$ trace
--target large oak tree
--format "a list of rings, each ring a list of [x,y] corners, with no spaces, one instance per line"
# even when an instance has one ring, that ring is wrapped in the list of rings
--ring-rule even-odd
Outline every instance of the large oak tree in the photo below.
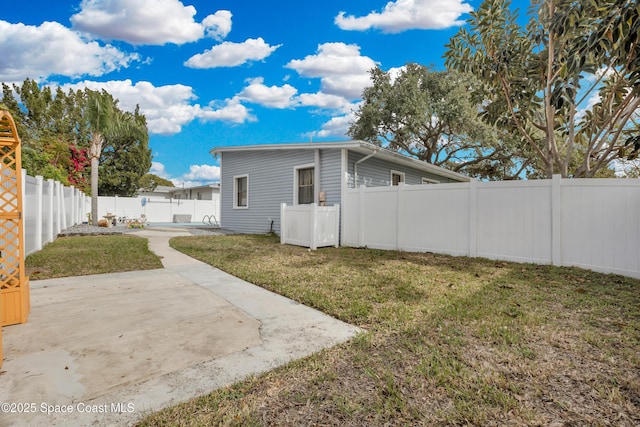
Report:
[[[399,151],[429,163],[481,178],[501,179],[517,177],[527,166],[527,160],[513,155],[517,141],[508,134],[480,120],[478,116],[477,98],[470,96],[478,83],[472,76],[451,71],[434,71],[422,65],[409,63],[397,73],[385,72],[379,68],[371,70],[372,85],[364,90],[362,103],[348,132],[351,137],[368,141],[395,151]]]

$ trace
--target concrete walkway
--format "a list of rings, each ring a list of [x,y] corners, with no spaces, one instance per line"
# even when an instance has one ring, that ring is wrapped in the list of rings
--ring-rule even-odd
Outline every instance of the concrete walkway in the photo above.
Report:
[[[358,329],[293,301],[231,276],[172,249],[167,242],[171,237],[190,234],[185,230],[170,228],[162,230],[144,230],[133,234],[149,239],[150,250],[162,257],[163,269],[35,281],[31,282],[31,312],[28,323],[3,328],[4,362],[0,376],[0,403],[8,402],[10,406],[3,405],[0,412],[0,426],[45,426],[130,425],[151,412],[207,393],[214,389],[231,384],[252,374],[260,373],[349,339],[358,333]]]

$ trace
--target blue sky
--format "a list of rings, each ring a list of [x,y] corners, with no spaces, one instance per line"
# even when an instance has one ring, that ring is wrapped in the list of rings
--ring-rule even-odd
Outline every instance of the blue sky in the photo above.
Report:
[[[0,82],[21,82],[28,77],[44,85],[106,89],[120,100],[120,108],[132,110],[138,104],[148,120],[153,161],[152,172],[185,186],[218,181],[220,164],[208,153],[213,147],[270,143],[346,140],[345,133],[358,107],[362,90],[368,83],[368,70],[377,65],[387,71],[412,61],[442,69],[444,46],[479,4],[479,0],[410,0],[326,1],[188,0],[86,0],[79,1],[35,0],[24,1],[4,0],[0,20]],[[529,3],[518,0],[522,15]]]

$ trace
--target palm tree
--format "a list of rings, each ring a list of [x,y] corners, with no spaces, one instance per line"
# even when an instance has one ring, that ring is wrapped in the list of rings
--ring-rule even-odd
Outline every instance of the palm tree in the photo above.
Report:
[[[142,126],[131,113],[125,113],[118,109],[117,102],[110,94],[103,90],[102,92],[88,91],[86,114],[88,123],[91,130],[91,143],[90,147],[91,167],[91,216],[93,226],[98,224],[98,181],[99,163],[104,143],[108,139],[126,135],[138,139],[144,138],[147,132],[146,126]]]

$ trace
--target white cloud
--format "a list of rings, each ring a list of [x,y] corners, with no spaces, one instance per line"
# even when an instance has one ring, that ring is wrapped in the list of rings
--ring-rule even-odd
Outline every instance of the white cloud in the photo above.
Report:
[[[228,67],[238,66],[250,61],[258,61],[264,59],[282,45],[270,46],[260,37],[256,39],[249,39],[241,43],[225,42],[215,46],[201,54],[197,54],[188,59],[183,65],[193,68],[205,68]]]
[[[246,108],[236,99],[227,100],[220,105],[211,104],[205,107],[192,103],[197,99],[191,87],[179,84],[155,87],[152,83],[144,81],[133,84],[131,80],[102,82],[86,81],[70,85],[63,85],[65,91],[71,88],[75,90],[86,87],[93,90],[100,90],[104,89],[119,100],[119,107],[124,110],[133,111],[138,104],[142,113],[146,116],[148,127],[150,133],[167,135],[179,133],[184,126],[197,119],[205,121],[227,121],[235,123],[241,123],[253,119]]]
[[[285,84],[281,86],[265,86],[263,77],[257,77],[248,81],[249,85],[244,88],[237,96],[240,100],[249,102],[270,108],[276,108],[280,109],[298,107],[317,107],[326,110],[337,110],[343,112],[349,112],[353,106],[348,100],[341,96],[333,95],[320,92],[314,93],[305,93],[297,95],[298,90],[289,84]]]
[[[98,91],[104,89],[119,100],[119,107],[124,110],[133,111],[138,104],[142,113],[146,116],[149,132],[157,134],[174,134],[180,132],[183,126],[191,122],[197,117],[199,106],[191,104],[196,98],[191,87],[179,84],[156,87],[152,83],[144,81],[133,84],[131,80],[117,80],[104,82],[86,81],[63,86],[64,90],[68,88],[79,89],[87,88]]]
[[[150,169],[148,173],[153,174],[162,178],[168,179],[169,177],[168,173],[166,172],[164,164],[163,164],[159,162],[152,162],[151,168]]]
[[[208,184],[214,182],[219,182],[220,178],[220,167],[212,165],[191,165],[188,172],[176,178],[173,178],[166,172],[165,165],[159,162],[152,162],[152,163],[149,173],[153,174],[162,178],[170,180],[176,187],[190,187]]]
[[[389,74],[391,83],[394,83],[397,78],[403,73],[406,71],[406,66],[402,66],[400,67],[394,67],[390,68],[387,72]]]
[[[317,93],[310,93],[300,94],[297,98],[301,106],[309,106],[318,107],[324,109],[330,109],[344,111],[348,111],[353,105],[343,97],[319,92]]]
[[[327,43],[319,45],[317,54],[308,56],[301,60],[292,60],[285,66],[297,71],[301,76],[321,79],[322,92],[343,97],[349,99],[356,99],[361,97],[363,89],[370,83],[369,71],[376,66],[376,62],[366,56],[361,56],[359,46],[339,43]]]
[[[205,28],[205,35],[213,38],[217,40],[224,40],[231,30],[232,22],[232,15],[230,11],[226,10],[218,10],[215,14],[207,16],[202,23]]]
[[[220,166],[204,165],[191,165],[189,172],[178,178],[182,181],[212,182],[220,180]]]
[[[293,97],[297,94],[297,89],[288,84],[281,86],[267,86],[263,84],[263,78],[260,77],[250,80],[250,84],[242,90],[242,91],[238,96],[240,99],[272,108],[286,108],[291,107],[294,103]]]
[[[84,75],[99,76],[127,66],[132,62],[139,60],[139,55],[125,53],[110,45],[101,46],[98,42],[84,40],[78,32],[72,31],[56,22],[45,22],[39,26],[33,26],[21,24],[12,24],[0,19],[0,80],[7,82],[18,82],[23,80],[27,77],[37,80],[42,80],[52,75],[58,75],[72,77],[78,77]]]
[[[576,120],[581,120],[585,115],[588,111],[592,111],[593,107],[600,102],[601,98],[599,92],[593,92],[589,97],[583,104],[578,107],[575,117]]]
[[[346,136],[348,130],[351,124],[355,119],[355,117],[353,113],[345,115],[331,118],[330,120],[323,125],[321,130],[313,133],[312,136],[322,137],[326,137],[333,136],[342,137]]]
[[[198,117],[205,121],[226,121],[236,123],[240,123],[256,121],[256,119],[245,106],[241,104],[239,97],[234,97],[224,101],[224,103],[213,103],[198,112]]]
[[[208,16],[200,23],[193,20],[197,10],[192,6],[185,6],[180,0],[82,0],[79,13],[71,16],[70,20],[74,28],[103,38],[121,40],[134,44],[162,45],[168,43],[181,44],[198,40],[206,36],[217,38],[225,38],[231,28],[231,13],[227,11],[220,11]]]
[[[441,29],[464,24],[459,18],[463,14],[473,11],[471,6],[461,0],[397,0],[388,2],[381,12],[373,11],[364,17],[347,16],[345,12],[340,12],[335,19],[336,26],[344,30],[354,30],[361,31],[376,28],[388,33],[396,33],[411,29]]]

